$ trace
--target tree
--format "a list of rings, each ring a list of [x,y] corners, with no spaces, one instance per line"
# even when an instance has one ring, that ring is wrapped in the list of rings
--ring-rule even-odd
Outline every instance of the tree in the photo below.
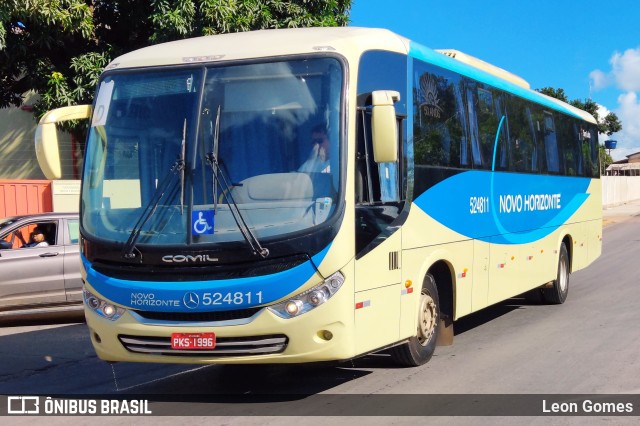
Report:
[[[551,87],[545,87],[541,89],[537,89],[535,90],[546,95],[560,100],[566,103],[569,103],[568,99],[563,89],[561,88],[556,89]]]
[[[601,168],[601,174],[605,174],[604,173],[608,166],[614,162],[613,158],[610,155],[606,150],[604,146],[605,145],[600,145],[599,148],[599,157]]]
[[[36,119],[52,108],[75,104],[90,103],[101,71],[111,60],[123,53],[152,44],[196,36],[270,28],[326,26],[343,26],[347,24],[351,0],[86,0],[2,0],[0,7],[0,107],[21,105],[25,92],[32,90],[40,94],[42,99],[35,105]]]
[[[596,120],[598,124],[598,129],[599,133],[604,134],[611,135],[622,130],[622,126],[616,114],[610,111],[604,118],[599,117],[598,110],[598,104],[590,99],[586,99],[583,101],[578,99],[569,101],[563,89],[560,88],[556,89],[550,87],[546,87],[541,89],[535,89],[539,92],[555,98],[572,105],[591,114]]]

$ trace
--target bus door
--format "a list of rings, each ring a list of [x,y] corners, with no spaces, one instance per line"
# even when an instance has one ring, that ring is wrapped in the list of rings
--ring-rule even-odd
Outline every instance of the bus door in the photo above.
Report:
[[[401,277],[401,228],[398,221],[404,204],[401,194],[400,161],[392,163],[378,163],[374,162],[370,133],[370,113],[363,107],[358,113],[358,141],[356,159],[355,247],[356,251],[355,274],[355,315],[356,333],[355,338],[356,352],[362,352],[380,347],[390,340],[399,337]]]

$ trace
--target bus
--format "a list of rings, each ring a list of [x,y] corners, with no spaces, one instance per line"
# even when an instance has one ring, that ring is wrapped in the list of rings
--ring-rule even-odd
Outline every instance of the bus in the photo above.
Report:
[[[264,30],[202,37],[149,46],[114,59],[100,76],[93,105],[64,107],[42,117],[36,136],[36,149],[41,168],[50,179],[61,176],[55,123],[70,119],[89,118],[80,201],[81,256],[86,320],[97,356],[106,361],[220,364],[298,363],[347,360],[385,350],[400,365],[417,366],[429,361],[437,345],[452,344],[454,320],[529,291],[539,292],[546,303],[562,304],[568,295],[570,273],[589,266],[601,253],[602,219],[597,122],[587,113],[532,90],[524,80],[497,67],[457,51],[435,51],[384,29],[345,27]]]

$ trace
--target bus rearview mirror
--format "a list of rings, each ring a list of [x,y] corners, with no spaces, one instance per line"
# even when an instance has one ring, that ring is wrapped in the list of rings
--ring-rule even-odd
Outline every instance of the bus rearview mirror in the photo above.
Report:
[[[381,90],[372,92],[372,136],[374,159],[375,163],[396,162],[398,155],[398,138],[396,114],[394,103],[400,100],[400,95],[398,91]]]
[[[56,123],[72,120],[81,119],[88,119],[91,115],[91,105],[76,105],[56,109],[48,112],[41,118],[35,133],[35,144],[36,156],[40,167],[47,179],[59,179],[62,175],[59,151],[59,144]]]

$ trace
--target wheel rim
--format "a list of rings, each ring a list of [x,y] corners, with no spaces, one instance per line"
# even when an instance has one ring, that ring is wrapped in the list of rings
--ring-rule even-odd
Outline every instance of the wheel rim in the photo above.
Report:
[[[425,346],[429,342],[435,331],[437,323],[437,310],[435,302],[431,295],[423,293],[421,294],[420,307],[418,322],[418,340],[421,345]]]
[[[559,268],[558,287],[563,294],[566,290],[568,285],[568,270],[566,258],[562,257],[560,260],[559,264]]]

